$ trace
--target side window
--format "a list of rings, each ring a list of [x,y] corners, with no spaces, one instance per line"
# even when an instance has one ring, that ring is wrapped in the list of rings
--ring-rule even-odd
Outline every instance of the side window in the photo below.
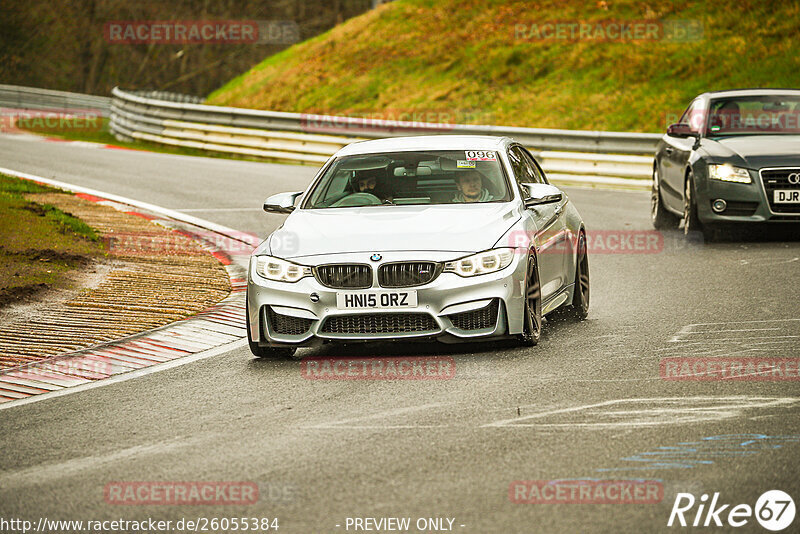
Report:
[[[515,146],[510,149],[509,155],[517,182],[518,184],[529,183],[547,183],[542,172],[535,161],[526,150],[519,146]]]
[[[518,147],[514,146],[509,150],[508,154],[515,180],[517,184],[529,182],[522,156],[519,152]]]
[[[521,149],[523,156],[523,162],[525,162],[531,174],[535,178],[530,181],[536,183],[541,183],[546,184],[547,182],[544,173],[541,169],[538,164],[530,153],[526,149]]]
[[[514,160],[518,161],[519,168],[519,172],[515,171],[518,184],[537,182],[535,168],[528,159],[522,148],[518,146],[513,146],[510,151],[510,155],[513,154]]]
[[[689,106],[684,112],[678,121],[679,124],[688,124],[689,120],[690,112],[695,103],[696,102],[692,102]]]
[[[692,131],[699,134],[703,128],[705,117],[702,100],[699,99],[692,102],[680,119],[678,123],[685,124],[689,124]]]

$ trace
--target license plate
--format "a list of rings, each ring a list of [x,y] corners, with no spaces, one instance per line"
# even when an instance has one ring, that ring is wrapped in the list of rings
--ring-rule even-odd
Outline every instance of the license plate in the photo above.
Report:
[[[416,291],[377,291],[373,292],[337,292],[337,309],[366,309],[409,308],[417,307],[418,304]]]
[[[800,203],[800,190],[774,190],[774,203]]]

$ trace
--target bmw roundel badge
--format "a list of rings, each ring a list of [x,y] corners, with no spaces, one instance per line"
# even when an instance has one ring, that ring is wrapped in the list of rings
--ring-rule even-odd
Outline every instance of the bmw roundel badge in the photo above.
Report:
[[[381,254],[375,253],[370,258],[371,261],[376,262],[381,260],[382,258]]]

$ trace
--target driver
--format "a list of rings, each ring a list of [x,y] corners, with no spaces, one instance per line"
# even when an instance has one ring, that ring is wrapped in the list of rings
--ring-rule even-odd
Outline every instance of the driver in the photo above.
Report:
[[[455,174],[455,180],[458,191],[452,201],[458,203],[469,202],[487,202],[495,199],[483,185],[482,174],[474,169],[469,171],[459,172]]]
[[[722,128],[731,130],[741,128],[741,115],[739,105],[734,101],[727,101],[716,111],[716,116],[721,123],[720,125]]]
[[[371,194],[379,198],[382,202],[390,199],[390,196],[383,193],[378,187],[377,172],[361,171],[356,173],[352,180],[352,188],[354,193],[362,192]]]
[[[377,178],[374,176],[366,176],[362,175],[357,179],[355,188],[356,192],[368,192],[366,193],[376,194],[375,191],[377,184]]]

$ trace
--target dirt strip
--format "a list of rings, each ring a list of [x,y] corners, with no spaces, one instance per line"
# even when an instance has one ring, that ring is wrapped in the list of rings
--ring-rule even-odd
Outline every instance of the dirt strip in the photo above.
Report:
[[[110,270],[96,288],[85,290],[66,300],[44,304],[25,316],[0,325],[0,369],[8,369],[128,336],[185,318],[207,309],[229,295],[231,288],[228,273],[219,260],[189,237],[149,221],[147,217],[137,213],[121,211],[130,207],[118,205],[118,210],[90,196],[58,193],[25,195],[33,202],[50,204],[82,220],[95,229],[107,245]]]

